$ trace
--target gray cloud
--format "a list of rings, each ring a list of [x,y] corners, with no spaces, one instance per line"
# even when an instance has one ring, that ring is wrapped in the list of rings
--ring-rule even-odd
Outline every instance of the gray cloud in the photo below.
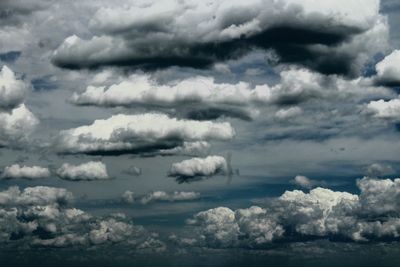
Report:
[[[90,161],[90,162],[79,164],[81,165],[73,165],[65,163],[57,170],[57,174],[61,179],[73,181],[84,181],[103,180],[111,179],[108,175],[106,165],[101,162]]]
[[[170,1],[166,3],[152,2],[146,4],[136,3],[127,8],[100,8],[91,20],[90,25],[94,36],[88,39],[83,39],[75,35],[68,37],[53,54],[53,62],[58,66],[66,68],[93,68],[105,65],[124,65],[154,68],[175,65],[198,67],[206,67],[217,61],[240,57],[255,48],[272,49],[276,52],[281,62],[301,64],[324,73],[338,73],[345,74],[357,72],[368,57],[387,48],[388,30],[386,20],[379,13],[379,1],[369,0],[364,3],[361,12],[356,12],[360,7],[357,1],[347,1],[340,4],[336,1],[325,1],[323,6],[309,1],[294,1],[290,0],[274,1],[269,0],[253,1],[247,5],[217,0],[209,5],[188,0],[183,2]]]
[[[376,78],[376,82],[383,85],[390,86],[400,86],[400,50],[394,50],[381,61],[376,64],[376,71],[377,73]]]
[[[18,187],[12,187],[7,190],[0,192],[0,227],[1,231],[0,240],[0,246],[11,246],[15,245],[21,247],[21,244],[27,244],[31,246],[60,247],[74,246],[89,247],[103,245],[109,245],[124,242],[127,246],[137,249],[141,249],[150,248],[144,244],[153,244],[153,248],[161,249],[165,249],[165,245],[160,241],[155,238],[154,234],[147,232],[143,227],[134,225],[121,214],[117,214],[106,217],[95,217],[81,210],[74,208],[68,206],[73,197],[71,193],[63,189],[48,187],[30,187],[20,191]]]

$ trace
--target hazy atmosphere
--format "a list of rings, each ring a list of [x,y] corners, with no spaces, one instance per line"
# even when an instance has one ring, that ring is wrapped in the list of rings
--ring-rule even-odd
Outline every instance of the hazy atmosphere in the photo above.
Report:
[[[400,1],[392,0],[212,0],[208,1],[180,0],[81,0],[0,0],[0,265],[5,267],[22,266],[297,266],[400,266],[400,159]]]

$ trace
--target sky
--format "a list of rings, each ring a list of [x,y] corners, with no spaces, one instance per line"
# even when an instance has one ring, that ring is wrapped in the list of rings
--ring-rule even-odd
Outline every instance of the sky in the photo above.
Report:
[[[200,2],[191,0],[86,0],[82,1],[52,0],[1,0],[0,8],[0,264],[7,266],[94,266],[244,266],[399,266],[400,224],[400,75],[400,2],[393,0],[256,0],[240,1],[213,0]]]

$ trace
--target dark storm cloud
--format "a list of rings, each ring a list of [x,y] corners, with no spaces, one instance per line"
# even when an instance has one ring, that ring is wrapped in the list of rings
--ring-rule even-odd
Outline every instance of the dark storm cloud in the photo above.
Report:
[[[17,25],[23,23],[24,19],[29,15],[36,11],[43,9],[48,6],[51,0],[34,0],[30,1],[16,0],[2,0],[0,3],[0,26]]]
[[[282,63],[295,63],[326,74],[356,74],[365,62],[365,55],[375,53],[385,46],[387,27],[385,20],[379,16],[379,2],[374,0],[367,1],[363,6],[364,12],[360,12],[352,21],[347,18],[347,12],[354,13],[353,7],[358,6],[356,1],[341,4],[331,1],[324,8],[319,5],[314,5],[309,1],[296,2],[288,0],[276,1],[255,1],[247,6],[236,3],[227,4],[223,1],[217,1],[208,5],[187,1],[180,3],[171,0],[168,5],[154,3],[144,6],[132,6],[128,9],[114,8],[100,8],[91,22],[91,28],[97,35],[86,41],[76,36],[70,37],[54,52],[53,61],[57,66],[70,69],[95,68],[107,65],[122,66],[130,66],[147,69],[162,68],[175,65],[199,68],[208,67],[216,62],[231,59],[236,59],[255,49],[274,50]],[[364,46],[365,42],[371,42],[369,49]],[[376,38],[381,39],[381,44],[377,45]],[[338,12],[325,12],[330,8]]]

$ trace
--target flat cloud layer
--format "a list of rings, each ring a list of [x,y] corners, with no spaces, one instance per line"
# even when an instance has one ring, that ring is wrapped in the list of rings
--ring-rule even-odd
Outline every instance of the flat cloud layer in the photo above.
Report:
[[[211,3],[200,3],[192,0],[180,1],[171,0],[166,2],[136,2],[127,8],[117,7],[104,7],[99,9],[90,22],[93,35],[90,39],[82,39],[74,34],[66,39],[53,54],[53,62],[60,67],[71,68],[91,68],[106,65],[126,65],[153,68],[165,67],[173,65],[204,67],[220,60],[240,57],[255,48],[272,49],[276,52],[282,62],[298,63],[325,73],[340,73],[345,74],[359,71],[360,66],[366,62],[369,57],[382,50],[387,46],[388,27],[385,18],[379,15],[379,0],[355,1],[326,1],[322,4],[314,0],[293,1],[289,0],[274,1],[270,0],[253,0],[244,4],[239,1],[215,1]]]
[[[79,165],[73,165],[65,163],[57,170],[57,174],[61,179],[73,181],[85,181],[100,180],[109,179],[106,166],[104,163],[91,161],[91,162],[84,163]]]
[[[121,114],[113,116],[105,120],[96,120],[93,124],[72,129],[61,131],[57,144],[62,152],[71,153],[102,154],[114,154],[156,152],[161,150],[177,148],[182,146],[185,141],[191,142],[209,140],[228,140],[234,137],[235,131],[229,123],[225,122],[220,123],[208,121],[180,120],[168,117],[167,115],[149,113],[138,115],[125,115]]]
[[[34,179],[41,178],[45,178],[50,176],[50,172],[48,168],[37,166],[21,166],[18,164],[13,164],[13,165],[5,167],[3,172],[1,175],[2,178],[8,178],[6,179],[17,178]]]
[[[345,192],[337,192],[323,188],[316,188],[307,193],[300,191],[287,191],[277,199],[272,199],[266,208],[255,206],[250,208],[234,210],[224,207],[220,207],[200,212],[187,222],[191,225],[197,225],[196,231],[199,235],[196,244],[214,247],[261,247],[275,241],[284,240],[302,240],[316,237],[337,240],[366,241],[380,239],[387,239],[391,240],[398,239],[400,232],[400,207],[397,200],[399,196],[400,179],[388,179],[380,180],[366,177],[358,181],[357,185],[360,190],[360,195],[355,195]]]

